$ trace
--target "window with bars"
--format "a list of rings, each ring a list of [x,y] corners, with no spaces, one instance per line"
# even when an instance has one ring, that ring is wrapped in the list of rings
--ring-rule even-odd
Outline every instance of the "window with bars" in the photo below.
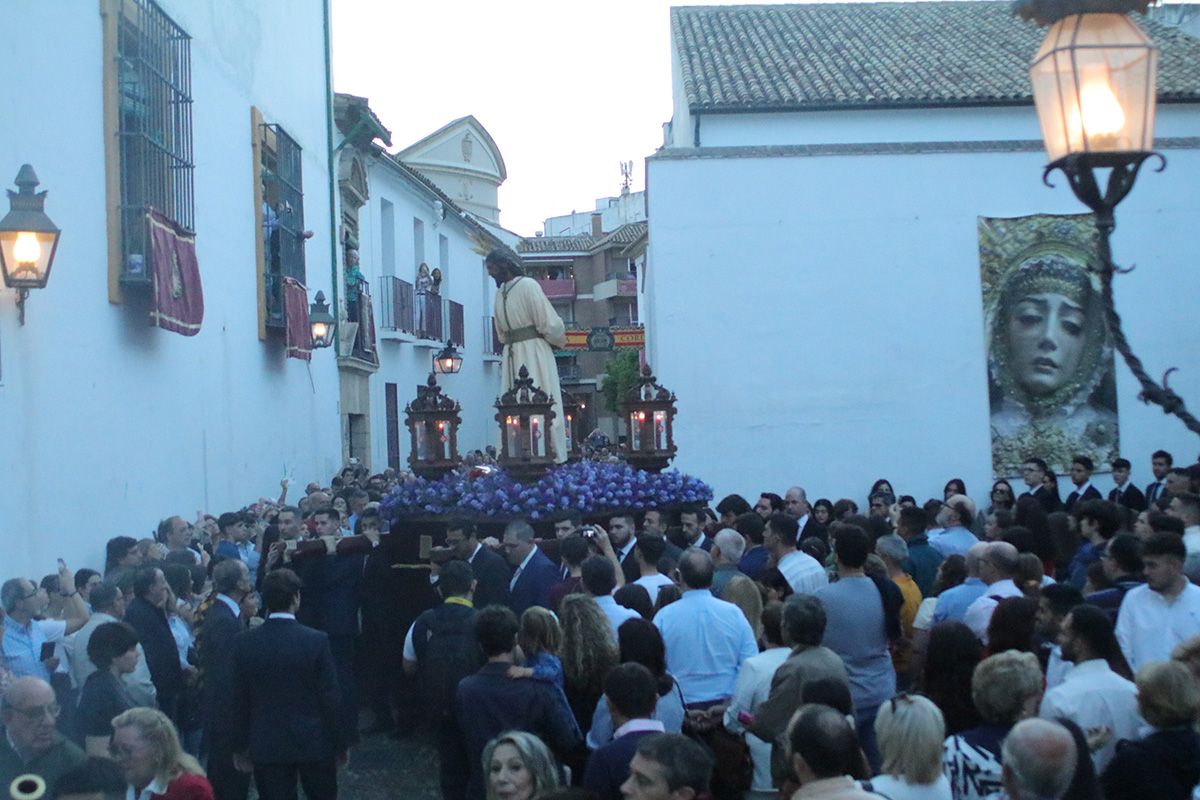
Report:
[[[284,278],[291,277],[305,285],[306,279],[304,244],[305,240],[302,175],[302,149],[278,124],[261,124],[260,129],[260,171],[262,186],[262,225],[266,324],[271,327],[283,327],[285,323],[283,296]]]
[[[187,230],[194,230],[194,179],[190,50],[190,36],[174,23],[153,0],[108,0],[115,27],[115,70],[120,199],[119,204],[121,257],[120,278],[124,284],[149,284],[146,211],[153,208]]]

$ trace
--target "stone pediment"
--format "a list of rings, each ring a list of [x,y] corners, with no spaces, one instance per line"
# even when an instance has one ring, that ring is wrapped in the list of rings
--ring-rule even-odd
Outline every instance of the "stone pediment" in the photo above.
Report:
[[[499,149],[489,133],[474,116],[466,116],[453,121],[396,154],[397,159],[413,167],[436,171],[451,171],[473,174],[499,186],[507,177],[506,167]]]

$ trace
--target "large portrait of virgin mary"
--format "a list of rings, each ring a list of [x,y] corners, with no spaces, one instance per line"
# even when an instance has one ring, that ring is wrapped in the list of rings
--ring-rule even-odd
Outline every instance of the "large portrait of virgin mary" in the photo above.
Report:
[[[1092,269],[1097,254],[1097,237],[1091,217],[1039,215],[1012,219],[979,218],[980,261],[987,348],[993,464],[996,476],[1016,476],[1024,459],[1037,456],[1061,474],[1076,455],[1087,455],[1098,465],[1108,465],[1118,454],[1118,426],[1112,350],[1107,333],[1098,279]]]

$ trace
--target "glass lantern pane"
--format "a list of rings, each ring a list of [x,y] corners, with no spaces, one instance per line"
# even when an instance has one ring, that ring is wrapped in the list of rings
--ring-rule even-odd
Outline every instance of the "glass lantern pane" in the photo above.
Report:
[[[537,457],[545,457],[546,451],[544,416],[540,415],[532,415],[529,417],[530,431],[530,450],[531,454]]]
[[[417,421],[414,426],[416,453],[417,460],[424,461],[429,459],[429,449],[428,436],[424,421]]]
[[[56,233],[25,231],[10,231],[0,234],[0,248],[7,277],[7,285],[12,288],[44,288],[50,260],[56,243]]]
[[[659,410],[653,412],[654,432],[654,445],[655,449],[660,450],[666,449],[666,423],[667,411]]]
[[[507,452],[509,456],[519,456],[522,452],[520,446],[520,429],[519,418],[512,416],[506,416],[505,428],[507,447]]]
[[[642,431],[641,420],[644,420],[644,412],[631,412],[629,422],[629,436],[631,449],[636,450],[640,449],[642,445]]]

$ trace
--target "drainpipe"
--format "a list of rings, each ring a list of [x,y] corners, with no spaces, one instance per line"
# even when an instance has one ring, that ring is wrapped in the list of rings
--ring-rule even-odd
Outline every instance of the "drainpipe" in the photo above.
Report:
[[[335,325],[334,346],[336,359],[340,350],[341,320],[339,296],[338,261],[338,224],[336,206],[336,183],[338,170],[336,164],[339,148],[334,148],[334,99],[332,81],[331,52],[331,19],[330,0],[322,0],[324,33],[324,46],[327,129],[327,143],[328,163],[330,171],[328,188],[329,196],[331,270],[332,286],[332,307],[339,324]]]

